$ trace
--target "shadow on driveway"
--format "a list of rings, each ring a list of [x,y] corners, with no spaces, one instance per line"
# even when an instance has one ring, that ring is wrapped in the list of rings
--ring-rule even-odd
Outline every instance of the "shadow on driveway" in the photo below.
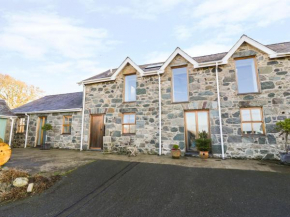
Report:
[[[118,161],[100,160],[81,167],[69,174],[53,187],[43,194],[17,202],[0,206],[0,216],[74,216],[174,216],[281,216],[289,216],[290,210],[290,174],[254,171],[196,168],[168,165]]]

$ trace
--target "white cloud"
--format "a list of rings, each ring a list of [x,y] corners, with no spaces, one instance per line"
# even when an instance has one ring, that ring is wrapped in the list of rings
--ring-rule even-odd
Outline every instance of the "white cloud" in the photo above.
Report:
[[[193,5],[187,5],[186,12],[190,24],[178,26],[175,27],[175,35],[177,39],[188,39],[197,32],[207,31],[212,31],[211,37],[215,35],[216,41],[220,43],[227,40],[233,36],[237,36],[247,32],[248,31],[257,28],[265,27],[275,23],[280,22],[290,17],[290,0],[281,0],[278,2],[275,0],[257,0],[253,1],[237,0],[225,0],[221,1],[213,0],[206,0],[191,6]]]
[[[190,39],[188,38],[192,37],[193,31],[191,28],[187,28],[186,26],[182,25],[175,27],[175,35],[177,39],[181,40]]]
[[[132,0],[128,2],[125,4],[122,2],[119,6],[117,3],[114,7],[110,6],[103,5],[96,1],[92,0],[80,0],[81,3],[84,4],[89,12],[101,12],[105,14],[126,14],[131,16],[134,18],[149,20],[153,20],[157,19],[158,15],[159,15],[163,14],[172,10],[181,3],[191,2],[189,1],[191,0],[145,0],[147,1],[141,0]]]
[[[154,51],[152,52],[151,52],[146,55],[144,59],[145,63],[152,63],[161,62],[165,62],[167,58],[168,58],[171,53],[169,52],[164,52]]]
[[[230,50],[231,46],[224,44],[220,44],[214,43],[208,42],[210,43],[198,44],[200,45],[195,45],[184,50],[188,53],[188,54],[194,57],[199,56],[214,54],[224,52],[226,52]]]
[[[91,28],[80,26],[81,22],[70,18],[61,17],[55,14],[40,13],[36,14],[26,13],[24,14],[7,14],[3,17],[6,21],[6,25],[0,29],[0,40],[1,42],[0,47],[9,51],[13,51],[28,58],[42,58],[46,55],[52,55],[75,59],[84,58],[88,58],[96,56],[99,52],[108,51],[114,45],[115,41],[109,39],[109,35],[106,29],[98,28]]]
[[[0,53],[6,56],[9,54],[14,62],[19,60],[18,64],[8,66],[10,71],[3,71],[3,64],[1,68],[2,73],[8,73],[26,82],[37,86],[46,91],[47,94],[68,92],[80,89],[76,82],[105,71],[96,60],[100,55],[113,49],[121,42],[111,39],[107,30],[102,28],[91,28],[87,27],[80,21],[75,19],[62,17],[56,14],[46,13],[13,13],[3,15],[5,23],[0,28]]]
[[[212,28],[221,27],[227,24],[233,24],[250,23],[258,25],[267,25],[290,17],[290,0],[281,0],[278,2],[275,0],[258,0],[252,1],[230,0],[219,1],[213,0],[206,0],[200,4],[195,7],[191,13],[192,17],[199,20],[198,24],[198,28]]]

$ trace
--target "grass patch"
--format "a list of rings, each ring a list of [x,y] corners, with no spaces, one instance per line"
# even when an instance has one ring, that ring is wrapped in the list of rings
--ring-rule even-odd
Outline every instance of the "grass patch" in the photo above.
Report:
[[[32,195],[41,193],[49,188],[53,185],[59,180],[61,179],[61,175],[55,175],[48,177],[42,176],[38,174],[32,176],[28,173],[22,170],[19,170],[12,168],[9,169],[0,171],[0,203],[3,202],[13,201],[27,197]],[[17,177],[24,177],[28,178],[29,182],[27,183],[34,183],[33,189],[31,193],[27,193],[27,185],[22,187],[14,187],[12,183]]]

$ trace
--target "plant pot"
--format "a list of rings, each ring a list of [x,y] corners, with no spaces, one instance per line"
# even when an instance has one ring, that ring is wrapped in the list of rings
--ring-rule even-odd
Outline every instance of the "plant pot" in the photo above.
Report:
[[[288,153],[280,153],[280,159],[281,163],[285,164],[289,164],[290,166],[290,153],[286,154]]]
[[[179,159],[181,155],[181,151],[178,149],[173,149],[171,150],[172,158],[175,159]]]
[[[204,159],[207,159],[209,155],[209,152],[207,151],[201,151],[199,152],[200,158]]]

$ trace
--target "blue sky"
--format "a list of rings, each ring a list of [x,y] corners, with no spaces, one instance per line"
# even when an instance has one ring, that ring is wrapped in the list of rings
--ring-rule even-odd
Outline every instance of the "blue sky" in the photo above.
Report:
[[[193,56],[203,55],[228,51],[243,33],[263,43],[267,44],[290,41],[290,0],[257,0],[253,1],[233,0],[203,0],[199,1],[175,0],[134,0],[122,1],[72,0],[0,0],[0,73],[10,75],[18,79],[39,87],[47,94],[65,93],[83,90],[76,83],[86,78],[97,74],[110,68],[117,68],[128,55],[137,64],[151,63],[165,60],[177,46]]]

